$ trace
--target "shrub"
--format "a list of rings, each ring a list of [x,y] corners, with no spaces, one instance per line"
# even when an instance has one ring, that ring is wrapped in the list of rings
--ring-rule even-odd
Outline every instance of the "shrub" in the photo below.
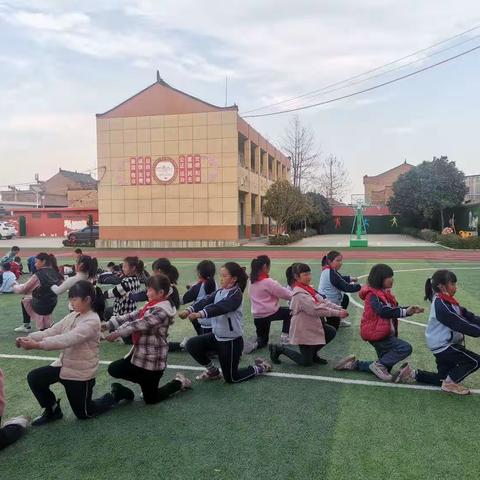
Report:
[[[419,234],[420,238],[426,241],[432,242],[433,243],[439,240],[439,235],[436,231],[428,229],[422,229]]]
[[[285,245],[296,242],[304,238],[316,235],[318,234],[316,230],[309,228],[308,227],[306,231],[300,230],[295,231],[287,234],[279,235],[269,236],[268,243],[271,245]]]

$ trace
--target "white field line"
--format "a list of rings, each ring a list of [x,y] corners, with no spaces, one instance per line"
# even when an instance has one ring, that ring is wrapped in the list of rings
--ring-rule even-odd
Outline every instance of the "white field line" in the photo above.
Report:
[[[374,387],[395,388],[417,390],[440,391],[439,387],[425,385],[409,384],[386,383],[378,381],[361,380],[324,376],[299,374],[273,372],[265,374],[267,376],[281,378],[307,380],[342,384],[357,385]],[[0,358],[9,359],[30,360],[49,361],[53,361],[57,359],[56,357],[47,357],[27,355],[0,354]],[[179,365],[168,365],[169,369],[197,371],[204,371],[202,367]],[[471,393],[480,394],[480,389],[471,389]],[[110,361],[100,361],[100,364],[107,365],[111,363]]]

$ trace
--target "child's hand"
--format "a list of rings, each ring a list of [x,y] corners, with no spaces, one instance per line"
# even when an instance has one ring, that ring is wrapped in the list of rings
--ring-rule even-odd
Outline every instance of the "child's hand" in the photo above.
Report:
[[[347,310],[342,309],[339,313],[338,317],[339,316],[341,318],[345,318],[349,316],[349,314]]]
[[[20,340],[20,347],[26,350],[39,349],[40,349],[40,347],[39,342],[36,341],[28,337],[24,337],[18,340]]]
[[[108,326],[106,322],[104,323],[102,323],[101,326],[101,331],[103,332],[108,331],[109,327],[108,329]]]
[[[193,312],[188,315],[189,320],[191,321],[195,320],[199,318],[202,318],[201,314],[198,312]]]
[[[188,317],[189,313],[187,310],[185,310],[179,313],[179,317],[182,319],[186,319]]]
[[[25,337],[18,337],[17,339],[16,337],[15,343],[17,348],[21,348],[21,340]]]
[[[118,332],[113,332],[111,333],[105,337],[105,341],[106,340],[110,342],[113,342],[121,336],[122,335]]]
[[[419,306],[416,305],[411,307],[414,309],[414,314],[419,314],[424,312],[424,308],[423,308]]]
[[[358,278],[356,277],[350,277],[351,284],[352,283],[358,283]]]
[[[424,309],[419,306],[409,306],[406,310],[406,314],[407,316],[411,316],[415,314],[423,313],[424,311]]]

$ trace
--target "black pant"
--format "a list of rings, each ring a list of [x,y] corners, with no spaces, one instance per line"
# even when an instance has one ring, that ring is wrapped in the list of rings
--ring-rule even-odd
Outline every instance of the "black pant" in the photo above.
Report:
[[[257,373],[252,365],[245,368],[239,368],[239,362],[243,351],[244,343],[242,337],[238,337],[232,340],[224,341],[218,341],[213,333],[211,333],[190,338],[187,343],[186,348],[193,358],[201,365],[206,366],[211,362],[210,353],[217,352],[224,379],[228,383],[239,383],[254,378]]]
[[[0,429],[0,450],[1,450],[12,444],[18,440],[23,434],[25,430],[22,426],[18,425],[8,425]],[[1,416],[0,418],[0,424],[1,422]]]
[[[127,357],[113,362],[108,366],[108,372],[112,377],[126,380],[140,385],[143,394],[143,398],[146,404],[154,404],[162,401],[181,390],[182,386],[181,382],[177,380],[173,380],[158,389],[159,382],[163,374],[163,370],[153,371],[147,370],[136,366],[131,363],[131,357]]]
[[[480,365],[480,355],[466,349],[463,345],[452,345],[442,352],[435,354],[437,369],[437,373],[417,370],[416,377],[417,382],[440,386],[442,382],[449,376],[453,382],[458,383],[465,379],[469,375],[477,370]]]
[[[27,377],[28,383],[40,406],[46,409],[53,407],[56,402],[55,396],[49,387],[53,384],[60,383],[64,386],[70,406],[78,419],[88,419],[99,415],[110,409],[115,404],[112,394],[107,394],[97,400],[92,400],[93,388],[95,384],[95,379],[84,381],[63,380],[59,377],[61,368],[60,367],[44,366],[31,371]]]
[[[282,333],[288,334],[290,329],[291,313],[289,307],[280,307],[277,312],[267,317],[261,318],[254,318],[254,323],[256,327],[256,331],[258,347],[259,348],[265,347],[269,341],[270,325],[272,321],[280,320],[283,321],[282,329]]]
[[[302,366],[312,366],[318,356],[318,352],[326,345],[299,345],[299,352],[287,346],[282,346],[282,353],[296,363]],[[335,328],[329,325],[324,325],[325,337],[326,344],[330,343],[336,336],[336,332]]]
[[[31,319],[22,302],[21,303],[22,313],[23,318],[23,322],[25,325],[31,323]]]
[[[326,320],[327,324],[333,327],[337,330],[338,330],[340,325],[341,319],[340,317],[326,317]],[[348,295],[344,294],[342,298],[341,305],[342,309],[347,309],[349,304],[350,300]]]

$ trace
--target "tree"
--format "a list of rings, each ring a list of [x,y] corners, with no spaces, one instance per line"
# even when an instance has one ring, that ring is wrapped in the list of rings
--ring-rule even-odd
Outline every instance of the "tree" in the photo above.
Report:
[[[327,199],[322,194],[314,192],[307,192],[306,197],[309,202],[311,206],[311,211],[307,219],[311,226],[318,231],[325,225],[332,215],[332,208]]]
[[[331,154],[321,162],[321,166],[320,175],[315,176],[315,190],[324,195],[327,199],[340,201],[343,197],[350,185],[350,180],[348,172],[345,168],[342,160],[340,160],[334,155]]]
[[[458,169],[453,161],[449,161],[447,156],[434,157],[431,162],[424,161],[419,165],[400,177],[393,185],[393,195],[387,204],[392,212],[426,220],[430,224],[438,214],[442,230],[445,226],[444,209],[462,204],[468,189],[465,183],[464,173]]]
[[[318,165],[319,155],[315,148],[314,134],[312,130],[302,124],[298,116],[294,116],[291,120],[285,132],[282,142],[282,147],[291,160],[291,172],[293,185],[304,190],[305,184],[309,180],[309,176]]]
[[[264,215],[270,217],[275,220],[279,228],[289,231],[292,225],[305,219],[311,212],[311,204],[307,201],[306,196],[301,193],[300,189],[294,186],[288,180],[279,180],[271,185],[266,193],[262,210]]]

